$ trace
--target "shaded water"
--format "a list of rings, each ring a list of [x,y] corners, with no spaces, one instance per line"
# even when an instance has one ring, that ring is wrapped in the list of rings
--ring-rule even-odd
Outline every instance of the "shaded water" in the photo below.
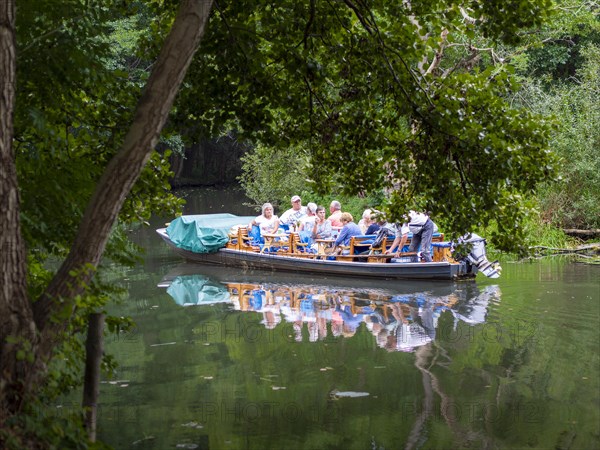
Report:
[[[478,279],[466,282],[380,282],[218,269],[182,264],[151,230],[141,230],[135,237],[147,250],[146,262],[125,276],[130,298],[111,313],[134,317],[136,330],[105,343],[120,365],[117,378],[101,384],[99,438],[117,448],[345,449],[448,448],[600,448],[600,370],[599,366],[600,268],[561,261],[506,264],[499,280]],[[221,212],[227,208],[218,191],[207,194],[203,190],[191,212]],[[238,215],[250,212],[239,205]]]

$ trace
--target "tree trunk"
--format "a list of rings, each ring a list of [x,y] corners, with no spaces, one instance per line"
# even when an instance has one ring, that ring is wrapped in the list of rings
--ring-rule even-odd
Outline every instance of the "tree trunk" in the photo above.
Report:
[[[45,374],[44,365],[50,358],[56,342],[58,332],[66,327],[66,322],[56,323],[48,319],[60,308],[74,306],[73,298],[84,291],[81,286],[89,282],[99,261],[123,203],[131,188],[138,178],[158,139],[180,85],[204,32],[212,5],[212,0],[183,0],[179,12],[138,104],[133,122],[120,150],[107,167],[85,212],[75,240],[66,259],[40,299],[32,304],[27,300],[26,283],[25,253],[19,226],[18,190],[12,143],[13,132],[12,124],[15,96],[15,0],[0,1],[0,82],[2,86],[0,131],[2,135],[0,178],[1,274],[0,327],[0,428],[8,416],[18,411],[21,405],[20,400],[34,392]],[[8,336],[18,336],[33,344],[31,359],[23,359],[18,347],[5,341]],[[16,380],[26,380],[26,384]],[[36,326],[39,333],[36,339]]]
[[[96,442],[96,430],[97,406],[99,394],[100,374],[101,361],[104,349],[103,340],[103,335],[105,318],[104,314],[96,313],[90,315],[88,325],[88,333],[86,343],[86,355],[83,394],[82,406],[86,409],[85,414],[85,425],[88,433],[88,437],[91,442]]]
[[[4,422],[10,409],[19,409],[30,386],[28,385],[32,354],[36,350],[37,340],[31,305],[27,296],[25,251],[20,229],[19,197],[14,150],[12,145],[16,84],[15,0],[0,1],[0,376],[0,427]]]

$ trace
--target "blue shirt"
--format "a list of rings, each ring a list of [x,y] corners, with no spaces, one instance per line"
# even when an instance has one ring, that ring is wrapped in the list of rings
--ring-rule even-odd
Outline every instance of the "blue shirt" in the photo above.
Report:
[[[335,242],[335,246],[341,245],[345,245],[345,246],[349,245],[352,236],[362,235],[362,232],[359,226],[353,222],[349,222],[342,229],[338,237]]]
[[[376,234],[381,227],[378,223],[372,223],[368,228],[365,233],[367,235]]]

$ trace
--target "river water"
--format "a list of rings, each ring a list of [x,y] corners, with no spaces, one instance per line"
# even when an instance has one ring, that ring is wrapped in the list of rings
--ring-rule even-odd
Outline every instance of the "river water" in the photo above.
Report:
[[[210,268],[183,264],[150,228],[134,232],[134,239],[146,249],[146,261],[122,277],[129,294],[127,301],[112,307],[111,314],[131,316],[137,324],[133,331],[108,340],[106,350],[120,363],[116,378],[102,382],[99,409],[99,438],[118,449],[400,449],[451,449],[455,448],[518,449],[600,449],[600,267],[558,260],[517,263],[504,262],[502,278],[490,281],[481,275],[467,282],[396,282],[351,280]],[[187,213],[233,212],[241,215],[254,214],[241,204],[243,195],[226,190],[187,191]]]

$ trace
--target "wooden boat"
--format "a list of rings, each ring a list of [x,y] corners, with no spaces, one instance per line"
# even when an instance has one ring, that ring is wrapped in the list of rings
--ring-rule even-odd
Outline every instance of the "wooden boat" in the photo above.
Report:
[[[179,223],[172,222],[169,227],[156,230],[159,235],[175,252],[186,260],[194,263],[255,269],[310,274],[319,274],[349,278],[394,279],[411,279],[418,280],[429,279],[452,280],[461,278],[474,277],[478,267],[466,260],[457,262],[450,257],[437,258],[442,260],[427,263],[419,262],[393,262],[388,255],[374,255],[368,258],[369,262],[361,262],[367,259],[366,255],[347,254],[332,260],[303,252],[301,247],[296,246],[293,233],[277,252],[265,252],[249,243],[245,227],[238,227],[235,233],[230,232],[232,223],[247,224],[249,219],[228,215],[224,218],[219,215],[203,215],[201,216],[186,216],[176,219]],[[190,229],[199,230],[199,234],[219,234],[223,240],[220,248],[202,249],[198,250],[197,242],[190,242]],[[175,242],[174,235],[179,233],[186,236],[186,242]],[[206,223],[213,223],[217,226],[206,232]],[[181,233],[181,226],[185,227],[185,231]],[[448,255],[444,249],[443,254]]]

